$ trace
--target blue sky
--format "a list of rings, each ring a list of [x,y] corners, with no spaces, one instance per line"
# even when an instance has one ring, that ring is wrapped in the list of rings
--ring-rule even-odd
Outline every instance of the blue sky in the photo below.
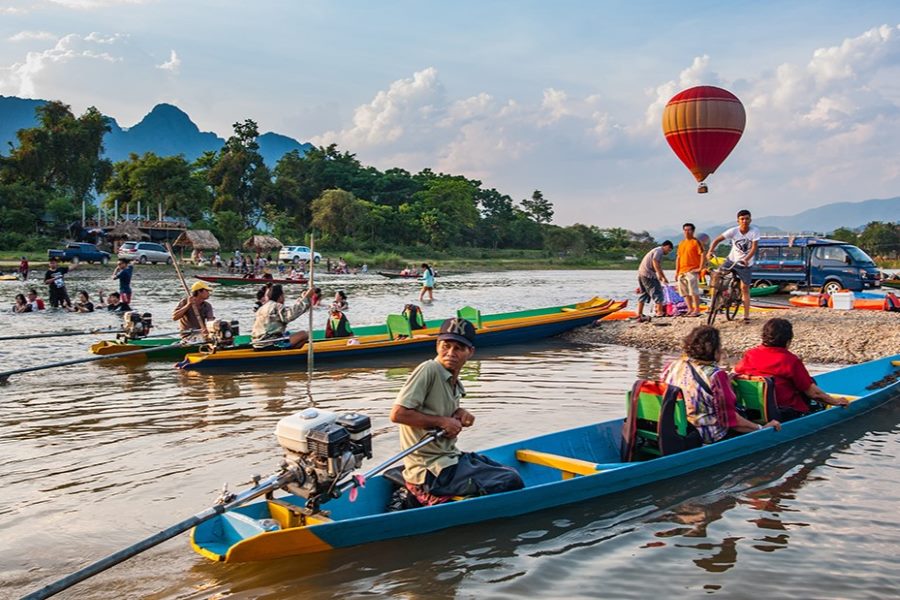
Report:
[[[92,105],[130,127],[159,102],[170,102],[184,109],[201,128],[227,137],[234,122],[252,117],[261,128],[322,145],[334,143],[378,168],[432,169],[475,177],[518,200],[539,189],[556,205],[556,222],[662,230],[690,219],[699,223],[729,221],[738,208],[748,207],[758,216],[795,213],[825,203],[900,196],[900,6],[895,2],[410,2],[220,2],[152,0],[0,0],[0,94],[64,100],[78,113]],[[725,164],[709,179],[711,194],[698,196],[694,179],[666,145],[659,126],[664,102],[683,88],[701,84],[719,85],[736,93],[748,113],[745,135]]]

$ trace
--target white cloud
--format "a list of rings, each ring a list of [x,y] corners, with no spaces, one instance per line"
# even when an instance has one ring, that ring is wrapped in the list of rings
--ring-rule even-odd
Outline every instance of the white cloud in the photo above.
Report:
[[[7,38],[9,42],[39,41],[56,40],[57,36],[49,32],[43,31],[21,31]]]
[[[181,66],[181,61],[177,54],[173,48],[170,53],[170,59],[156,66],[159,69],[178,74]]]

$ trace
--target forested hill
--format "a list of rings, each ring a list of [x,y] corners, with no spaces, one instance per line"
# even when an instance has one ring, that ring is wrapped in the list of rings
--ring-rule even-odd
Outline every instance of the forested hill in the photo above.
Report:
[[[125,130],[114,119],[110,118],[111,131],[104,138],[105,156],[114,161],[126,160],[131,152],[140,155],[146,152],[153,152],[160,156],[167,156],[183,154],[188,161],[193,161],[206,151],[220,149],[226,141],[211,132],[202,132],[184,111],[170,104],[158,104],[139,123]],[[8,154],[9,143],[17,144],[16,134],[18,130],[37,126],[34,109],[47,101],[0,96],[0,154]],[[270,132],[260,135],[257,140],[266,165],[273,166],[286,153],[297,149],[301,155],[313,147],[308,143],[302,143],[290,137]]]

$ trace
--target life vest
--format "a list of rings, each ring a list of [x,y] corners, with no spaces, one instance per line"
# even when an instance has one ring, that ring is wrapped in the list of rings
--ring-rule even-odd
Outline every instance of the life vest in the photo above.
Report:
[[[402,313],[407,319],[410,325],[410,330],[425,329],[425,324],[421,309],[416,304],[406,304]]]
[[[343,312],[331,313],[326,323],[325,338],[338,338],[351,337],[354,335],[350,327],[347,319]]]
[[[891,292],[887,292],[885,296],[884,303],[884,310],[891,312],[900,312],[900,298],[895,294]]]

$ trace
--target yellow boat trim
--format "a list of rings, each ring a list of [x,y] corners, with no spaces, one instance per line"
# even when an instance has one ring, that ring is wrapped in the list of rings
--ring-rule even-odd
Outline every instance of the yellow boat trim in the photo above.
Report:
[[[312,530],[315,524],[307,526],[262,533],[237,543],[230,547],[224,558],[224,562],[246,562],[268,560],[294,555],[320,552],[332,550],[332,546],[321,539]]]
[[[893,360],[892,362],[891,360],[891,365],[895,367],[900,367],[900,360]]]
[[[516,459],[523,462],[554,468],[562,471],[563,479],[568,479],[578,475],[594,475],[599,473],[598,464],[578,459],[543,452],[524,449],[520,449],[516,451]]]

